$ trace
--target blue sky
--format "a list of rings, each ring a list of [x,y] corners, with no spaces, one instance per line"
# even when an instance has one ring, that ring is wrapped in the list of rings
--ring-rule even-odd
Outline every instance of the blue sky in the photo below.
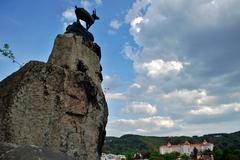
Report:
[[[109,119],[107,127],[107,136],[120,136],[124,134],[134,134],[163,136],[186,135],[199,135],[220,132],[232,132],[240,130],[239,124],[240,120],[240,62],[240,0],[140,0],[124,1],[102,0],[48,0],[36,1],[24,0],[20,1],[14,0],[2,0],[0,14],[0,44],[9,43],[11,48],[14,52],[17,60],[24,64],[31,60],[46,61],[52,49],[54,40],[57,34],[63,34],[66,25],[75,21],[73,6],[83,6],[89,10],[96,8],[100,19],[89,30],[95,35],[95,40],[102,48],[102,61],[104,79],[103,86],[109,106]],[[12,63],[7,58],[0,56],[0,81],[20,67]]]

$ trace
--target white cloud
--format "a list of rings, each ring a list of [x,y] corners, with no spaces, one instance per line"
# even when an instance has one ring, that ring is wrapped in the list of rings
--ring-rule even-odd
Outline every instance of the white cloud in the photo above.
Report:
[[[90,0],[81,0],[80,5],[81,3],[81,7],[82,7],[89,11],[89,10],[95,6],[98,6],[103,4],[103,0],[94,0],[96,1]]]
[[[121,78],[115,75],[109,76],[111,75],[104,75],[103,78],[103,82],[102,84],[103,88],[109,92],[114,92],[118,89],[124,87],[123,83],[124,83],[122,79],[121,81]]]
[[[115,19],[111,21],[110,24],[110,25],[113,29],[118,30],[120,28],[121,24],[118,20]]]
[[[125,18],[125,20],[128,24],[129,23],[134,19],[137,17],[141,16],[145,13],[143,12],[146,11],[148,5],[151,4],[151,0],[136,0],[132,7],[128,12],[128,14]]]
[[[157,91],[157,86],[153,85],[149,85],[147,89],[147,93],[153,93]]]
[[[214,115],[223,114],[224,110],[223,108],[213,108],[205,106],[204,107],[200,107],[200,109],[195,110],[191,110],[190,113],[194,115]]]
[[[198,109],[192,110],[190,112],[191,114],[196,115],[217,115],[226,114],[230,112],[240,112],[240,103],[234,103],[230,104],[224,104],[217,106],[199,106]]]
[[[229,97],[232,98],[239,98],[240,96],[240,92],[234,92],[230,94]]]
[[[184,119],[176,125],[184,126],[184,130],[179,131],[174,127],[173,131],[168,131],[165,135],[190,134],[201,134],[225,130],[223,128],[219,129],[216,124],[224,124],[224,128],[232,131],[240,128],[228,124],[239,121],[239,82],[240,72],[235,68],[239,68],[239,37],[237,33],[239,33],[240,15],[239,8],[240,4],[240,0],[217,0],[213,1],[207,0],[135,0],[132,6],[125,17],[125,21],[129,26],[129,32],[132,37],[134,42],[129,41],[123,47],[123,51],[128,60],[132,61],[135,76],[125,93],[128,97],[128,102],[143,102],[147,104],[153,103],[157,106],[158,111],[154,114],[160,113],[174,119],[175,127],[177,119]],[[134,133],[153,134],[163,134],[167,129],[153,130],[147,126],[140,126],[138,119],[132,119],[138,115],[126,114],[124,121],[110,121],[110,124],[126,124],[114,128],[116,132],[123,133],[126,131]],[[133,114],[137,107],[133,107],[128,112]],[[153,128],[159,128],[153,125],[148,125]],[[124,109],[127,111],[126,104]]]
[[[157,112],[157,107],[148,103],[142,102],[132,102],[122,109],[122,112],[125,113],[141,114],[153,115],[154,114]]]
[[[112,77],[108,75],[104,75],[104,79],[107,81],[111,81],[112,79]]]
[[[198,89],[190,90],[185,89],[181,90],[176,90],[160,96],[161,99],[166,103],[171,104],[171,105],[175,103],[176,105],[191,106],[191,107],[194,106],[202,105],[206,104],[210,104],[216,101],[216,97],[208,95],[207,90],[202,89]]]
[[[139,129],[141,126],[141,130],[143,128],[158,128],[156,129],[163,128],[171,128],[175,126],[175,122],[169,117],[164,117],[156,116],[154,117],[143,118],[137,119],[122,119],[116,120],[112,122],[110,122],[111,124],[109,125],[114,125],[120,127],[121,129],[121,126],[134,127],[134,128],[137,127],[136,129]]]
[[[130,88],[134,88],[139,89],[141,88],[141,85],[137,83],[133,83],[130,87]]]
[[[149,132],[143,129],[136,129],[136,132],[140,133],[140,134]]]
[[[107,100],[107,101],[116,100],[123,100],[127,99],[126,95],[123,93],[115,93],[107,92],[106,94],[105,92],[105,96]]]
[[[195,27],[205,28],[210,27],[218,28],[220,23],[224,22],[225,23],[231,21],[230,19],[233,18],[240,16],[240,14],[238,11],[238,7],[236,6],[240,5],[239,1],[235,0],[213,0],[209,1],[195,2],[192,4],[196,4],[195,7],[192,7],[192,10],[189,11],[194,14],[188,14],[189,18],[189,21],[192,22]],[[231,11],[231,12],[228,11],[232,10]],[[223,21],[227,20],[226,21],[226,22]]]
[[[152,135],[157,133],[157,135],[160,135],[160,133],[164,133],[175,129],[180,127],[178,126],[177,125],[178,122],[177,122],[168,117],[155,116],[155,117],[142,118],[136,119],[120,119],[109,121],[107,125],[107,135],[122,136],[120,135],[127,134],[145,134]]]
[[[135,59],[137,55],[137,51],[131,46],[127,43],[125,43],[123,51],[125,55],[128,59],[133,60]]]
[[[62,14],[62,16],[65,21],[74,21],[76,18],[74,10],[74,8],[69,8],[65,10]]]
[[[157,59],[149,62],[139,63],[134,66],[136,71],[140,73],[145,71],[147,76],[152,78],[156,78],[161,75],[165,75],[170,74],[174,72],[176,73],[180,72],[183,68],[183,63],[178,61],[164,61],[161,59]]]
[[[140,29],[139,24],[142,24],[140,23],[144,21],[143,17],[137,17],[133,19],[130,24],[131,24],[132,30],[137,33],[138,33],[141,31],[141,27]]]
[[[81,6],[86,9],[89,10],[90,8],[93,4],[88,0],[81,0]]]
[[[102,0],[95,0],[95,1],[97,5],[101,5],[103,3]]]
[[[174,48],[173,44],[168,44],[173,41],[182,42],[183,38],[189,38],[181,36],[192,36],[190,35],[185,35],[185,33],[200,32],[200,30],[205,30],[217,27],[217,28],[226,26],[227,25],[232,25],[238,21],[233,21],[233,19],[238,19],[240,15],[238,7],[236,7],[240,5],[240,1],[236,0],[224,0],[212,1],[204,0],[206,1],[192,0],[144,0],[136,0],[133,4],[131,9],[129,9],[128,13],[125,17],[125,21],[131,25],[135,24],[137,19],[137,29],[131,29],[136,27],[131,27],[130,32],[132,34],[135,41],[139,46],[146,48],[150,46],[148,45],[155,46],[163,44],[165,38],[170,41],[163,45],[162,50],[167,49],[166,51],[170,51],[169,49]],[[141,34],[136,34],[137,32],[132,31],[140,31],[141,29]],[[180,52],[180,48],[176,48],[176,52]],[[147,24],[142,22],[147,19]],[[159,52],[155,54],[166,54]]]
[[[108,32],[109,35],[115,35],[116,33],[116,31],[111,29],[109,29]]]

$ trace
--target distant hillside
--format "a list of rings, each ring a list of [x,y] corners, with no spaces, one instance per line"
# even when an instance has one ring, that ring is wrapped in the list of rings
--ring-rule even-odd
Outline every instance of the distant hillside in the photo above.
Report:
[[[126,153],[127,152],[149,152],[158,151],[160,145],[167,144],[167,142],[169,142],[173,144],[177,144],[185,142],[187,140],[191,143],[201,143],[204,139],[214,144],[216,148],[218,148],[222,150],[227,149],[239,149],[240,147],[240,131],[237,132],[229,134],[222,133],[216,134],[210,134],[202,136],[197,136],[189,137],[185,136],[175,137],[157,137],[149,136],[129,135],[125,135],[119,138],[113,137],[106,137],[105,142],[103,149],[103,152],[107,153],[122,154]]]

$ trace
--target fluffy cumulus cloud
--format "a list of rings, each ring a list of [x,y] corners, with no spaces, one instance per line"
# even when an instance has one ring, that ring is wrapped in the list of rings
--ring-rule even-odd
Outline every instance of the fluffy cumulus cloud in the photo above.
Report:
[[[113,100],[117,101],[115,100],[126,100],[127,98],[125,94],[121,93],[113,92],[114,93],[108,92],[110,93],[106,92],[105,95],[106,98],[108,102]]]
[[[104,2],[101,0],[81,0],[80,3],[80,5],[84,8],[88,10],[90,10],[90,8],[94,7],[92,6],[97,6],[102,4]]]
[[[134,84],[130,85],[131,90],[132,89],[137,88],[135,89],[140,89],[141,87],[141,85],[136,83],[132,83]]]
[[[133,3],[132,8],[129,9],[128,14],[125,18],[125,20],[127,23],[131,23],[132,21],[138,17],[142,16],[146,10],[148,6],[151,2],[151,0],[137,0]]]
[[[235,123],[240,120],[239,114],[240,72],[237,68],[240,67],[239,61],[240,57],[239,53],[240,49],[240,14],[239,10],[240,0],[139,0],[135,0],[125,17],[125,21],[129,26],[129,34],[133,37],[133,42],[126,43],[123,50],[128,60],[132,61],[134,71],[136,76],[133,82],[124,93],[126,97],[123,102],[128,101],[124,108],[119,108],[127,113],[147,112],[154,108],[151,104],[158,106],[155,118],[143,119],[126,119],[116,120],[109,125],[109,130],[115,124],[127,125],[125,126],[134,133],[145,134],[160,134],[165,132],[167,127],[159,129],[158,132],[153,131],[146,132],[150,121],[152,126],[159,128],[153,121],[157,119],[161,122],[167,122],[161,117],[168,116],[167,124],[177,124],[182,127],[178,128],[174,125],[170,125],[176,132],[168,130],[172,134],[180,133],[195,134],[191,130],[195,124],[199,126],[198,134],[213,132],[217,132],[216,123],[223,123],[222,127],[229,131],[240,129],[228,124]],[[210,126],[211,130],[207,131],[203,128]]]
[[[184,107],[191,106],[196,106],[200,105],[209,104],[213,103],[217,101],[217,97],[213,96],[209,96],[206,90],[202,89],[197,89],[199,90],[193,89],[195,90],[188,90],[185,89],[181,90],[175,90],[171,92],[161,95],[159,95],[159,98],[166,104],[171,104],[171,106],[176,106],[183,105]]]
[[[62,29],[66,30],[65,29],[71,22],[75,21],[76,17],[75,15],[74,8],[67,8],[62,14],[62,19],[61,19],[63,23],[63,27],[65,27]]]
[[[65,10],[62,14],[62,16],[65,20],[70,21],[74,21],[76,18],[75,13],[73,8],[69,8]]]
[[[137,52],[136,54],[137,50],[135,49],[130,45],[128,44],[130,43],[125,43],[123,50],[124,53],[127,59],[133,60],[136,58]]]
[[[119,30],[122,24],[119,20],[115,19],[114,19],[112,20],[111,20],[110,24],[109,24],[111,28],[108,30],[108,32],[110,35],[114,35],[118,32],[116,31]]]
[[[180,72],[183,67],[183,64],[181,62],[175,61],[164,61],[161,59],[155,59],[149,62],[140,63],[138,63],[134,66],[136,71],[137,72],[141,72],[139,73],[145,72],[147,76],[153,78],[157,78],[159,76],[165,75],[170,73],[170,74],[174,72],[176,73]]]
[[[217,106],[201,106],[194,110],[191,110],[190,113],[194,115],[215,115],[226,114],[230,112],[230,113],[233,112],[240,112],[240,104],[238,103],[235,103],[231,104],[224,104]]]
[[[138,119],[132,120],[134,119],[121,119],[114,122],[113,123],[121,125],[125,125],[136,126],[140,127],[140,126],[144,127],[149,126],[149,128],[151,127],[155,127],[160,128],[158,127],[162,128],[160,127],[166,128],[170,128],[174,126],[175,124],[175,123],[171,118],[167,117],[162,117],[156,116],[158,117],[153,117]]]
[[[132,102],[122,109],[122,112],[127,113],[141,114],[145,114],[152,115],[156,113],[157,111],[157,107],[148,103],[144,102]]]
[[[133,30],[133,31],[138,33],[139,31],[140,33],[141,29],[139,26],[144,20],[143,17],[138,17],[134,18],[131,22],[131,30]]]
[[[101,0],[95,0],[95,1],[97,5],[100,5],[104,2]]]
[[[114,132],[118,132],[117,136],[118,135],[120,134],[135,133],[149,133],[158,131],[159,129],[163,129],[170,130],[175,127],[177,122],[176,122],[172,119],[169,117],[154,116],[154,117],[141,118],[137,119],[122,119],[114,120],[108,123],[107,129],[108,129],[110,133],[115,134],[117,134]]]
[[[112,92],[117,90],[118,89],[123,87],[123,83],[121,79],[119,79],[121,78],[115,75],[112,76],[108,75],[104,75],[103,77],[104,81],[103,82],[103,86],[104,90],[106,90],[108,92]]]
[[[113,19],[110,23],[110,27],[116,30],[118,30],[120,28],[121,24],[121,22],[119,20],[115,19]]]

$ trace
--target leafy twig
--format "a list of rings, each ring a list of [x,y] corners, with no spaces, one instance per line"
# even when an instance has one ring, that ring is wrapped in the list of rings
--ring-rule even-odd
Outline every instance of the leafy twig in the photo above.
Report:
[[[14,55],[12,51],[9,49],[10,47],[6,42],[3,46],[3,49],[0,49],[0,53],[4,56],[12,60],[12,62],[18,64],[21,68],[22,66],[22,64],[17,61],[16,60]]]

